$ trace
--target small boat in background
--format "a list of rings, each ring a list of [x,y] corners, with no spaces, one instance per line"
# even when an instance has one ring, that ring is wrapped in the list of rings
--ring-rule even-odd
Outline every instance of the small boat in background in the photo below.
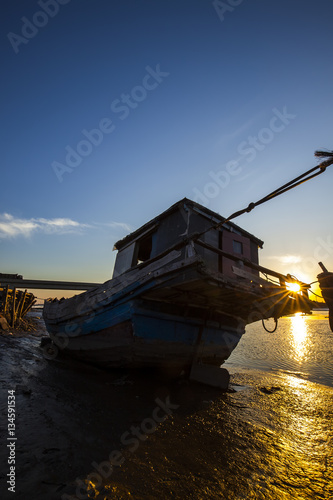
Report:
[[[329,309],[329,322],[332,333],[333,331],[333,273],[328,271],[322,262],[319,262],[319,266],[320,266],[323,272],[317,276],[322,294],[326,304]]]
[[[219,367],[236,347],[244,332],[246,325],[258,320],[280,317],[298,312],[310,313],[312,305],[307,292],[309,286],[292,278],[260,266],[258,260],[258,249],[264,245],[261,240],[214,212],[188,199],[184,198],[140,228],[116,243],[117,255],[112,279],[93,289],[68,299],[50,299],[45,302],[43,316],[54,347],[58,346],[68,353],[83,360],[107,367],[156,367],[180,370],[190,368],[195,360]]]

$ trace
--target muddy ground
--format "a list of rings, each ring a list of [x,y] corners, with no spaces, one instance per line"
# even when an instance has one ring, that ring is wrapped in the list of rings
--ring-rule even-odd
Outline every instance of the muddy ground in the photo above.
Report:
[[[2,332],[0,336],[1,419],[1,498],[44,500],[85,498],[110,499],[259,499],[281,499],[286,500],[329,499],[333,497],[333,389],[289,376],[256,371],[245,371],[232,374],[229,393],[185,380],[171,381],[158,373],[131,371],[106,371],[61,357],[51,360],[45,359],[39,345],[42,334],[46,334],[40,322],[38,331],[30,333]],[[14,390],[16,399],[15,442],[15,493],[8,491],[8,459],[7,398],[9,390]]]

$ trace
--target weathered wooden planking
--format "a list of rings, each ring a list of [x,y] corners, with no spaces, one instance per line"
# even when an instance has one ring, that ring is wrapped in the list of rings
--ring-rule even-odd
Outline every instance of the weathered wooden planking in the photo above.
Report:
[[[79,317],[94,309],[96,309],[106,304],[113,299],[116,294],[122,292],[124,293],[127,288],[134,285],[137,287],[154,278],[154,272],[160,268],[165,267],[165,272],[169,272],[169,268],[165,266],[181,256],[181,251],[173,251],[160,260],[148,265],[142,269],[136,269],[106,282],[97,288],[87,292],[62,301],[46,302],[44,306],[44,310],[48,320],[55,320],[59,318],[64,320],[73,318],[73,315]],[[187,264],[191,264],[196,258],[187,259]]]

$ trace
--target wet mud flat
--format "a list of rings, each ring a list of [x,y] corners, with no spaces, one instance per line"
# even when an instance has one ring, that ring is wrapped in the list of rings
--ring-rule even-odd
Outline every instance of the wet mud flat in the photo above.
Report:
[[[45,359],[39,346],[43,325],[37,333],[12,335],[4,332],[0,335],[1,420],[2,440],[0,449],[1,467],[1,498],[45,500],[86,498],[107,499],[212,498],[233,499],[333,499],[333,389],[292,376],[252,370],[232,374],[230,392],[222,394],[220,390],[184,380],[172,381],[161,374],[149,371],[106,371],[61,357],[50,361]],[[15,493],[8,492],[7,475],[9,471],[7,440],[7,395],[9,390],[15,390],[16,418]]]

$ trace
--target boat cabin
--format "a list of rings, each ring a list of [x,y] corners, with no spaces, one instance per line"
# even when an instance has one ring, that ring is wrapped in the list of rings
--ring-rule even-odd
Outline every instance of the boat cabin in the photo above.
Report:
[[[258,249],[263,247],[262,241],[231,222],[217,228],[213,227],[226,220],[222,216],[191,200],[184,198],[140,228],[116,243],[113,249],[118,250],[114,268],[113,277],[116,277],[138,266],[142,267],[173,250],[181,250],[180,261],[189,256],[189,245],[193,254],[198,254],[210,270],[215,273],[220,273],[227,277],[238,279],[246,279],[248,273],[259,275],[258,271],[246,266],[246,262],[250,261],[254,264],[258,264]]]

